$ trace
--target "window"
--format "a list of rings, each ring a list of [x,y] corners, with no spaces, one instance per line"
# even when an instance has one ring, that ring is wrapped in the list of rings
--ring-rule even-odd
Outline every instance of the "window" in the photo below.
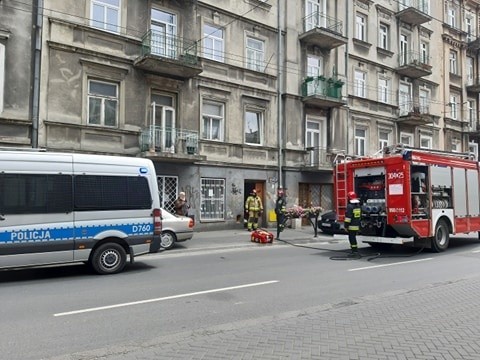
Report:
[[[380,129],[379,132],[378,136],[379,138],[379,150],[383,149],[385,147],[389,146],[391,142],[391,136],[392,132],[388,130],[386,130]]]
[[[428,90],[424,89],[419,89],[419,112],[423,114],[429,114],[430,112],[430,107],[429,109],[430,101],[430,93]]]
[[[203,57],[220,62],[224,62],[224,33],[222,29],[208,25],[204,25],[204,50]]]
[[[0,113],[2,113],[4,105],[4,98],[5,78],[5,46],[1,44],[0,45]]]
[[[356,18],[356,31],[355,35],[358,40],[367,41],[366,35],[366,23],[367,23],[365,15],[357,13]]]
[[[473,100],[468,100],[467,103],[467,114],[468,118],[467,120],[471,129],[473,130],[477,130],[476,127],[476,123],[475,118],[476,120],[475,113],[475,101]]]
[[[450,95],[450,104],[449,102],[450,108],[450,114],[452,119],[457,119],[458,115],[458,99],[456,95]]]
[[[453,140],[452,138],[451,151],[454,152],[460,152],[461,150],[461,144],[459,140],[460,139],[455,138]]]
[[[356,70],[355,71],[355,95],[359,97],[366,97],[366,73],[362,71]]]
[[[367,138],[366,140],[367,133],[367,129],[357,128],[355,130],[355,154],[359,156],[365,156],[366,154],[366,144]]]
[[[425,42],[421,42],[420,47],[420,62],[424,64],[428,64],[430,63],[429,58],[429,44]]]
[[[449,62],[450,65],[449,68],[450,73],[454,74],[458,74],[457,57],[457,52],[452,50],[450,51]]]
[[[202,123],[202,139],[213,140],[219,140],[223,141],[224,112],[224,104],[216,102],[205,101],[202,106]]]
[[[225,179],[206,178],[202,178],[201,183],[200,216],[201,220],[224,220],[225,208]]]
[[[389,26],[384,24],[380,23],[379,28],[379,44],[378,46],[383,49],[388,50],[389,48]]]
[[[456,10],[452,5],[448,7],[447,14],[447,23],[452,27],[456,28]]]
[[[247,37],[246,46],[247,59],[246,57],[247,65],[246,63],[247,68],[252,70],[259,71],[264,71],[264,42],[260,40],[251,37]]]
[[[466,59],[466,75],[467,85],[473,85],[474,83],[474,58],[467,56]]]
[[[432,147],[432,137],[429,135],[421,134],[420,137],[420,148],[425,149],[431,149]]]
[[[409,57],[411,57],[410,50],[410,45],[409,36],[406,34],[401,34],[400,37],[400,65],[402,66],[410,63],[412,59]]]
[[[117,33],[120,31],[120,0],[92,0],[91,5],[91,26],[101,29]]]
[[[475,16],[471,13],[467,13],[469,14],[465,17],[465,31],[467,34],[467,41],[471,41],[474,40],[474,35],[473,16]]]
[[[31,214],[54,213],[67,213],[71,212],[73,208],[72,197],[72,176],[68,175],[48,175],[26,174],[0,174],[0,193],[4,195],[0,199],[0,206],[3,214]]]
[[[158,187],[159,191],[160,203],[161,208],[165,209],[171,213],[175,213],[175,209],[174,204],[178,196],[178,177],[174,176],[164,176],[158,175],[157,178]]]
[[[88,80],[88,124],[93,125],[100,125],[113,127],[117,126],[118,110],[118,85],[113,83],[104,82],[93,80]]]
[[[245,114],[245,143],[250,144],[261,145],[263,136],[262,131],[263,133],[263,114],[260,112],[247,110]]]
[[[388,103],[389,101],[389,83],[388,79],[380,78],[378,80],[378,100],[379,102]]]
[[[469,142],[469,152],[475,155],[475,158],[478,159],[478,143],[471,141],[473,142]]]
[[[400,143],[407,146],[413,146],[413,134],[409,133],[405,133],[404,132],[400,133]]]
[[[120,210],[141,209],[148,209],[151,207],[152,199],[147,178],[139,176],[105,176],[79,175],[74,177],[74,208],[78,211]]]
[[[151,37],[150,41],[151,51],[152,54],[173,59],[177,58],[179,53],[178,48],[180,44],[177,39],[177,17],[175,14],[166,12],[156,9],[152,9],[151,16]]]

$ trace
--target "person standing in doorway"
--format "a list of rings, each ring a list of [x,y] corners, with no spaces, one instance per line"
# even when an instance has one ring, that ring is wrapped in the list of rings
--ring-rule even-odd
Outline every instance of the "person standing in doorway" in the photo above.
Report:
[[[347,195],[348,199],[348,203],[345,215],[344,225],[348,233],[348,236],[351,249],[351,253],[350,256],[358,256],[358,246],[356,237],[358,232],[360,228],[361,216],[361,209],[360,202],[355,192],[351,191]]]
[[[285,224],[285,220],[286,204],[287,204],[284,191],[282,188],[279,188],[277,194],[277,198],[275,207],[275,211],[277,220],[277,235],[276,239],[279,240],[280,238],[280,233],[284,230]]]
[[[258,226],[258,218],[262,215],[263,209],[263,205],[261,199],[259,198],[255,189],[253,189],[250,194],[247,198],[245,204],[245,209],[248,213],[247,229],[248,231],[257,230]]]
[[[182,216],[188,216],[188,210],[190,207],[186,200],[186,196],[184,192],[180,192],[178,197],[174,205],[176,214]]]

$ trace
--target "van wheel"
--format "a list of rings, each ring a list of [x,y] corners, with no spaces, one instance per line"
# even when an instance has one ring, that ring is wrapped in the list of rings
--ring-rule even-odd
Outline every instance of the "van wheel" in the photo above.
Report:
[[[161,237],[161,248],[163,248],[167,250],[172,248],[174,245],[176,241],[176,237],[174,233],[169,231],[163,231]]]
[[[95,272],[102,275],[110,274],[114,274],[122,271],[126,264],[126,253],[123,247],[118,244],[114,243],[106,243],[99,246],[94,252],[91,259],[91,265]]]
[[[448,248],[449,244],[449,229],[447,223],[443,220],[439,220],[436,226],[434,236],[431,241],[431,247],[432,251],[436,252],[440,252],[444,251]]]

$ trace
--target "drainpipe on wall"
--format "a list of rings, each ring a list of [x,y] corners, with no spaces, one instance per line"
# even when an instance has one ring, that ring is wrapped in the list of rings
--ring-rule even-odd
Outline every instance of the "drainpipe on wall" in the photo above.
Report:
[[[345,30],[346,34],[345,35],[347,39],[345,55],[345,74],[346,94],[347,98],[346,113],[346,143],[345,152],[348,156],[349,152],[349,136],[350,130],[349,132],[350,124],[350,108],[348,103],[349,87],[349,71],[348,67],[349,53],[349,43],[350,39],[349,34],[349,5],[350,1],[346,1],[346,21]]]
[[[32,127],[31,142],[32,148],[38,148],[38,138],[39,116],[40,94],[40,77],[41,63],[42,41],[43,4],[43,0],[37,0],[33,10],[34,30],[33,59],[33,75],[32,98],[31,111]]]
[[[283,188],[282,172],[283,158],[283,125],[282,102],[282,72],[283,60],[282,41],[281,18],[281,4],[282,0],[277,0],[277,6],[278,4],[277,13],[278,30],[277,43],[277,124],[278,146],[278,188]]]

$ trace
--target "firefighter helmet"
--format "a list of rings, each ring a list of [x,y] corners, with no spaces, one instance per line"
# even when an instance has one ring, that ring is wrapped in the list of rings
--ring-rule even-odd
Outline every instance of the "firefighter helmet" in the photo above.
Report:
[[[349,191],[351,192],[348,192],[347,196],[349,200],[352,200],[357,199],[357,196],[355,192],[353,191]]]
[[[256,195],[257,193],[258,192],[254,189],[253,189],[250,194],[252,195]]]

